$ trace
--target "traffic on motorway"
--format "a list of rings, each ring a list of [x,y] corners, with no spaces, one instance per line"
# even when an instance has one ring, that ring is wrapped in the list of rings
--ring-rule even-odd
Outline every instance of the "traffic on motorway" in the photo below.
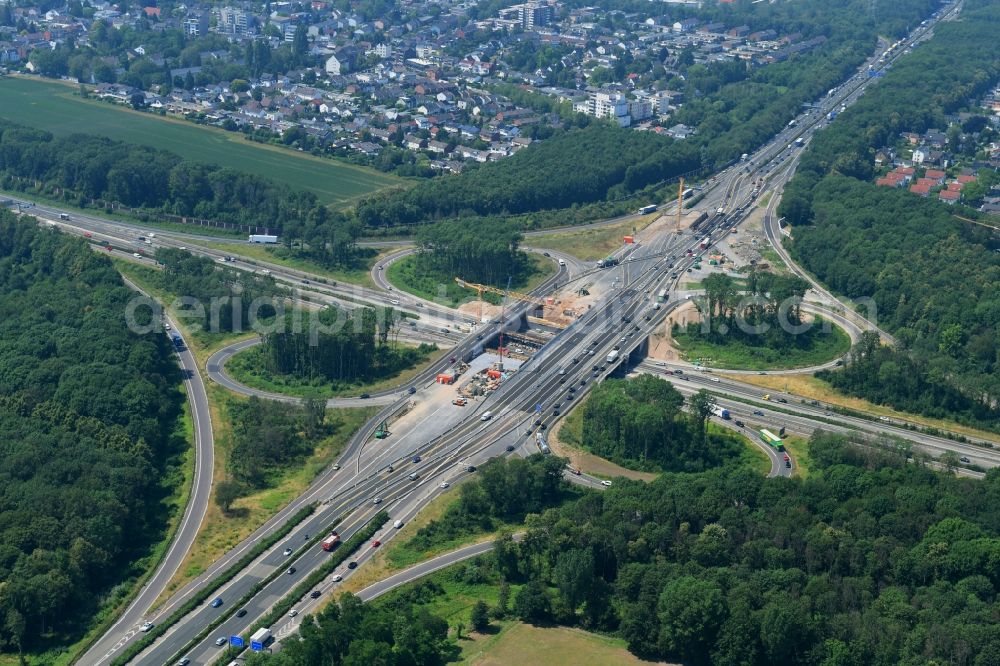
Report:
[[[307,575],[328,560],[329,551],[310,543],[335,527],[344,541],[359,531],[383,508],[392,516],[377,539],[366,545],[294,607],[295,613],[273,631],[276,642],[295,629],[299,617],[332,591],[393,534],[392,530],[491,456],[544,450],[546,431],[595,384],[636,361],[649,334],[682,300],[676,275],[694,262],[688,252],[703,237],[726,233],[744,220],[762,192],[779,189],[793,171],[798,149],[835,110],[842,110],[861,94],[869,79],[860,72],[756,152],[716,176],[705,190],[704,204],[713,214],[692,234],[665,234],[646,245],[634,244],[616,255],[620,269],[569,270],[561,261],[558,275],[539,289],[540,294],[557,282],[593,277],[610,284],[607,298],[554,337],[459,424],[423,444],[409,464],[381,467],[394,453],[372,459],[373,472],[362,476],[360,451],[373,432],[376,421],[393,412],[449,361],[445,359],[410,382],[414,391],[392,390],[376,396],[387,405],[352,441],[335,468],[323,474],[293,506],[317,502],[318,510],[231,580],[212,592],[212,600],[188,613],[140,656],[138,663],[172,663],[182,658],[208,664],[233,635],[248,638],[261,617]],[[794,414],[779,410],[766,413],[734,398],[720,399],[718,418],[762,445],[772,459],[771,474],[791,474],[795,463],[764,431],[778,439],[783,428],[796,433],[815,426],[860,428],[912,437],[914,433],[901,424],[864,422],[858,425],[838,416],[842,426],[830,423],[822,409],[796,404]],[[363,294],[368,303],[406,307],[428,320],[456,321],[452,310],[370,289]],[[117,223],[74,215],[59,222],[116,243],[133,243]],[[458,341],[452,354],[467,360],[500,331],[498,322],[479,326]],[[932,451],[961,450],[983,465],[996,464],[973,445],[963,449],[950,439],[920,436],[914,441]],[[692,382],[744,399],[746,391],[733,382],[683,379],[672,373],[668,376],[682,392],[691,392]],[[141,603],[129,614],[139,634],[152,629],[165,612],[146,618]],[[596,488],[606,488],[611,482],[567,470],[567,479]],[[268,265],[281,278],[300,286],[308,274]],[[649,295],[663,290],[673,295],[663,308],[653,308]],[[214,380],[222,382],[224,360],[208,361]],[[179,245],[185,236],[164,233],[160,243]],[[335,288],[308,286],[335,299],[344,295]],[[509,320],[521,318],[526,306],[514,306]],[[245,270],[261,270],[261,264],[233,262]],[[68,214],[41,206],[38,210],[57,217]],[[445,325],[445,340],[454,341],[455,329]],[[204,628],[221,620],[208,636],[199,637]],[[926,26],[911,35],[911,42],[933,26]],[[346,464],[357,456],[359,465],[353,470]],[[255,538],[278,525],[271,521]],[[643,363],[642,370],[666,374]],[[468,331],[471,320],[459,319]],[[222,254],[199,248],[208,255]]]

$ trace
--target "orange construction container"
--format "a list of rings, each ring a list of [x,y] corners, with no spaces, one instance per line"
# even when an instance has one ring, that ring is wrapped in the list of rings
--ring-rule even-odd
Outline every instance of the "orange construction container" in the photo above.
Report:
[[[627,244],[634,244],[634,237],[630,235],[626,235],[628,236],[624,236],[624,243]]]
[[[494,379],[500,379],[502,377],[500,370],[490,369],[486,371],[488,377]]]

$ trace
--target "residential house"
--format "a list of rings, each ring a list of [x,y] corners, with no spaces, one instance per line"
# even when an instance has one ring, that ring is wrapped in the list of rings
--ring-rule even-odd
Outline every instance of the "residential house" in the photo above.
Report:
[[[949,205],[953,205],[959,201],[961,197],[960,191],[946,189],[948,190],[943,190],[938,194],[939,200]]]

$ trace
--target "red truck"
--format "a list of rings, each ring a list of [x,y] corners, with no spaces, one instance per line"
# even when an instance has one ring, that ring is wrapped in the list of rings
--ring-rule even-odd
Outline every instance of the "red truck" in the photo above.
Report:
[[[340,542],[340,536],[335,530],[331,535],[322,541],[322,547],[324,551],[333,551]]]

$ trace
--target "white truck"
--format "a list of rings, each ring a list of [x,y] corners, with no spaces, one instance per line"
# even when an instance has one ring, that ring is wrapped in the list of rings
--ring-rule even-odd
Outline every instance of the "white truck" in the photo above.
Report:
[[[606,362],[610,364],[617,360],[619,356],[619,350],[613,350],[606,356]]]
[[[273,638],[271,630],[268,628],[259,628],[250,638],[250,647],[252,651],[261,652],[272,642]]]
[[[249,243],[273,244],[277,243],[278,237],[275,235],[257,234],[249,235]]]

